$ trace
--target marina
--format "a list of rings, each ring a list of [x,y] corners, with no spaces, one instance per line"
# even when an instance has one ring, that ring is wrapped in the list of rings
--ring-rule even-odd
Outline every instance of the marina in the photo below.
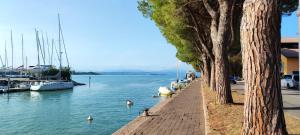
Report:
[[[138,116],[146,108],[150,108],[166,98],[164,97],[153,98],[152,95],[157,95],[157,91],[160,86],[167,86],[176,78],[175,75],[166,73],[167,74],[155,75],[103,75],[91,76],[92,80],[90,86],[86,85],[74,87],[73,90],[65,90],[46,92],[41,92],[29,91],[13,93],[6,93],[0,94],[0,102],[3,109],[0,109],[0,117],[6,117],[0,120],[1,125],[0,132],[1,134],[10,135],[18,135],[29,134],[33,131],[39,131],[39,134],[78,134],[85,135],[96,134],[107,135],[111,134]],[[74,75],[72,78],[76,81],[88,84],[89,75]],[[135,103],[132,106],[128,107],[126,101],[128,99]],[[92,121],[87,120],[88,115],[92,117]]]
[[[27,66],[27,56],[26,59],[26,66],[24,60],[24,48],[23,33],[22,36],[22,65],[17,68],[14,68],[14,50],[13,31],[10,32],[11,44],[11,65],[9,66],[7,55],[6,41],[5,44],[5,60],[3,61],[1,56],[1,62],[2,66],[1,71],[1,79],[0,77],[1,84],[0,93],[20,92],[25,91],[31,90],[36,91],[46,91],[59,90],[72,89],[76,85],[81,85],[81,83],[77,83],[71,80],[71,74],[67,52],[61,25],[60,15],[58,13],[58,47],[55,46],[54,39],[52,39],[51,52],[50,51],[50,46],[47,34],[46,32],[46,39],[45,41],[43,32],[39,33],[39,30],[35,29],[36,38],[37,60],[37,66]],[[58,70],[54,64],[53,66],[53,56],[54,48],[56,53],[59,64]],[[62,62],[62,55],[64,53],[67,66],[63,67]],[[43,66],[41,63],[42,60]],[[48,63],[46,62],[48,59]]]

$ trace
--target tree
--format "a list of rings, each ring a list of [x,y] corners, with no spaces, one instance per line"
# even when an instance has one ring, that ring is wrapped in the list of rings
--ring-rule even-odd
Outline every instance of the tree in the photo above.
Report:
[[[283,135],[287,134],[284,117],[283,107],[280,82],[280,41],[281,37],[280,33],[281,13],[280,0],[245,0],[243,11],[242,23],[240,29],[241,33],[241,37],[243,60],[243,75],[246,83],[245,88],[246,93],[245,98],[244,116],[243,133],[244,135],[265,134]]]
[[[210,61],[208,60],[213,60],[212,48],[211,41],[207,32],[208,28],[206,28],[207,24],[206,22],[198,18],[201,17],[206,17],[205,13],[199,9],[197,5],[200,2],[192,3],[187,2],[189,1],[179,0],[168,0],[164,1],[154,0],[143,0],[138,2],[139,4],[138,9],[142,12],[145,17],[149,17],[154,21],[168,41],[177,48],[177,56],[181,61],[186,62],[192,65],[196,69],[201,70],[205,79],[207,84],[209,84],[210,76]],[[206,19],[209,20],[209,18]]]
[[[229,78],[229,64],[228,60],[227,47],[232,44],[232,32],[230,28],[231,28],[232,24],[232,18],[233,12],[232,12],[234,4],[231,0],[217,0],[219,1],[213,0],[214,1],[203,0],[203,3],[208,13],[210,14],[211,18],[210,32],[213,43],[213,48],[215,56],[215,71],[216,77],[217,102],[221,104],[224,104],[233,103],[233,98],[232,98],[230,85]],[[213,6],[210,5],[215,5]]]

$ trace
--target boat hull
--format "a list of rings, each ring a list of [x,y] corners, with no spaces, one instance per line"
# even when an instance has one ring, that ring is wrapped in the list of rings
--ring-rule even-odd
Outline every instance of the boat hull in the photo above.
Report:
[[[160,95],[163,96],[167,96],[172,94],[172,92],[169,88],[165,87],[160,87],[159,90],[158,90]]]
[[[72,89],[74,86],[75,85],[71,82],[47,82],[45,83],[41,83],[37,85],[32,85],[30,88],[30,90],[35,91],[53,91],[57,90]]]

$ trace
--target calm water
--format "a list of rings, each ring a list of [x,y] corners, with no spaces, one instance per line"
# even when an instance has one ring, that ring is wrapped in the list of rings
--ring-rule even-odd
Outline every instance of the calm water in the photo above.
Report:
[[[152,96],[157,94],[157,90],[159,86],[169,86],[170,82],[174,80],[176,76],[166,75],[103,75],[101,76],[92,76],[90,89],[88,85],[76,87],[72,90],[68,90],[51,92],[26,92],[6,94],[0,94],[0,134],[9,135],[19,135],[28,134],[33,135],[37,134],[42,135],[71,134],[91,135],[92,134],[107,135],[112,133],[133,119],[145,108],[151,107],[163,99],[157,98],[152,98]],[[79,82],[88,83],[88,76],[73,76],[73,79]],[[133,107],[127,109],[126,99],[130,99],[134,101]],[[92,115],[94,119],[91,123],[87,122],[88,115]]]

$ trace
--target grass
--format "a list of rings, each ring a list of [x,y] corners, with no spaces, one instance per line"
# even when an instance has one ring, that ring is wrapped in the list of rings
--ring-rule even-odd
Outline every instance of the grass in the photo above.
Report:
[[[241,134],[241,130],[243,122],[243,109],[244,96],[239,94],[235,91],[231,92],[235,103],[230,105],[220,105],[216,104],[215,96],[215,92],[209,90],[209,88],[204,88],[203,92],[208,108],[208,115],[209,117],[208,122],[210,126],[210,130],[209,135],[226,135],[228,134],[233,135],[237,135]],[[287,127],[289,134],[300,134],[300,120],[297,119],[287,113],[285,113],[285,118]]]

